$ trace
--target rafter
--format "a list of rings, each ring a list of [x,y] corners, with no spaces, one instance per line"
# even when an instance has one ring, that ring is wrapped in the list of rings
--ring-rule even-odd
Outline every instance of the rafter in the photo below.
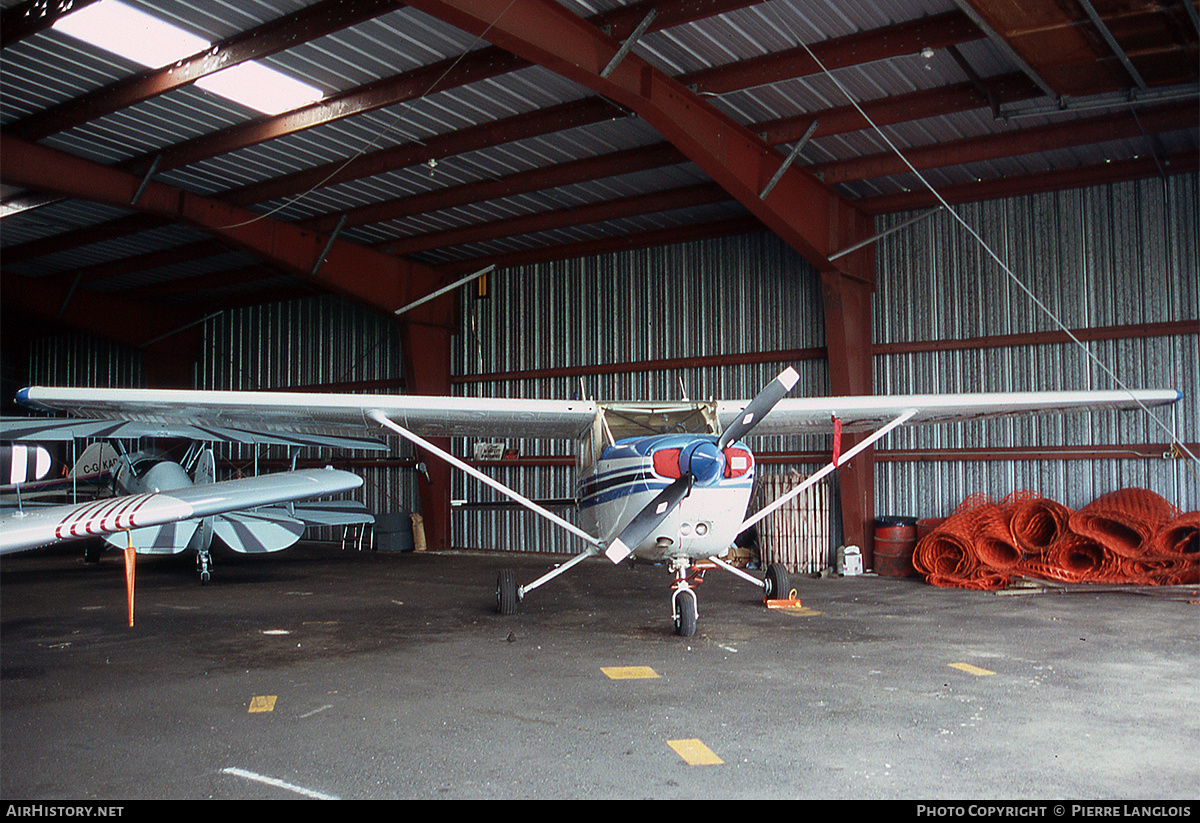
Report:
[[[333,291],[342,293],[384,312],[390,311],[436,288],[438,275],[425,267],[341,240],[329,242],[330,238],[161,183],[149,182],[134,208],[191,224],[239,248],[246,249],[284,269],[303,275]],[[0,180],[9,184],[127,208],[143,181],[134,175],[0,133]],[[449,307],[443,300],[428,304],[432,313],[422,320],[450,325]],[[330,248],[322,264],[315,268],[326,245]]]
[[[585,99],[430,138],[419,144],[406,144],[363,154],[350,163],[341,160],[231,190],[218,198],[230,204],[245,206],[300,194],[316,187],[334,185],[490,146],[560,131],[624,115],[603,97]],[[528,63],[495,47],[465,55],[458,65],[445,61],[336,95],[318,104],[279,116],[261,119],[163,149],[158,166],[160,172],[300,130],[408,100],[430,88],[435,78],[443,77],[441,88],[449,88]],[[910,24],[897,24],[815,45],[821,59],[839,67],[849,65],[856,59],[878,60],[910,53],[921,36],[937,43],[962,42],[981,36],[964,24],[965,16],[950,12]],[[748,0],[707,0],[701,3],[680,2],[654,5],[659,12],[651,29],[658,30],[753,3]],[[150,228],[162,223],[143,214],[54,238],[54,251]],[[611,28],[616,36],[630,31],[651,4],[642,2],[595,18],[597,24]],[[725,77],[742,73],[739,62],[680,78],[685,85],[704,83],[711,88],[731,88],[734,84]],[[817,70],[812,64],[767,60],[758,62],[752,76],[768,71],[777,76],[799,77]],[[5,250],[10,263],[45,253],[35,244]],[[146,155],[121,163],[121,167],[141,174],[157,155]],[[782,123],[770,142],[779,143],[789,139]],[[335,218],[317,226],[329,231]]]

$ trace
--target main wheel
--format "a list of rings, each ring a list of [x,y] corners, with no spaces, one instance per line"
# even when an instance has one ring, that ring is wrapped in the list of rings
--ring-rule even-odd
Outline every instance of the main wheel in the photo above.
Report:
[[[695,635],[697,618],[696,603],[690,594],[681,594],[675,601],[675,621],[676,633],[680,636],[689,637]]]
[[[784,599],[788,596],[790,589],[789,573],[784,565],[773,563],[768,567],[764,583],[766,599]]]
[[[503,569],[498,573],[497,586],[497,609],[500,614],[510,615],[516,612],[519,600],[515,572],[510,569]]]

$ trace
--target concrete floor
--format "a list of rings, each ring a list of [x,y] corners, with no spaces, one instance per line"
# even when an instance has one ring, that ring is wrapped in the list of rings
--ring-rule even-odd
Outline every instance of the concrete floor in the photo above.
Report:
[[[793,580],[802,610],[766,610],[756,589],[724,572],[711,572],[701,590],[699,630],[692,639],[674,636],[668,613],[668,574],[663,568],[587,562],[529,596],[516,617],[494,612],[494,580],[501,565],[513,566],[526,582],[550,567],[546,557],[356,552],[305,544],[273,557],[217,556],[214,583],[199,586],[191,558],[142,558],[137,573],[136,627],[126,626],[123,566],[117,554],[87,565],[72,546],[6,557],[0,565],[0,792],[6,802],[159,798],[607,798],[1194,799],[1199,796],[1200,706],[1197,671],[1200,612],[1196,594],[1071,593],[1009,596],[932,588],[916,581],[874,577]],[[645,667],[649,677],[612,679],[607,667]]]

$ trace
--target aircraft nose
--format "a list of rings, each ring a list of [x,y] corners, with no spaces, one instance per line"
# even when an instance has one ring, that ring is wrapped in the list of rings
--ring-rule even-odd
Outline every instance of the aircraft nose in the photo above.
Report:
[[[680,470],[684,473],[690,471],[695,478],[697,484],[708,485],[716,481],[723,476],[725,468],[724,455],[715,442],[698,441],[682,451],[680,457]]]

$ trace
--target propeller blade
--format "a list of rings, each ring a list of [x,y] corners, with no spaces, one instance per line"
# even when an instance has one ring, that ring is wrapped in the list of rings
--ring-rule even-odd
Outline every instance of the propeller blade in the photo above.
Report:
[[[635,516],[616,539],[607,547],[605,554],[614,564],[619,563],[631,554],[654,530],[689,493],[695,478],[689,473],[676,480],[661,492]]]
[[[741,416],[730,424],[720,436],[718,447],[722,449],[744,436],[784,397],[790,392],[800,377],[792,367],[788,367],[764,388],[746,407]]]

